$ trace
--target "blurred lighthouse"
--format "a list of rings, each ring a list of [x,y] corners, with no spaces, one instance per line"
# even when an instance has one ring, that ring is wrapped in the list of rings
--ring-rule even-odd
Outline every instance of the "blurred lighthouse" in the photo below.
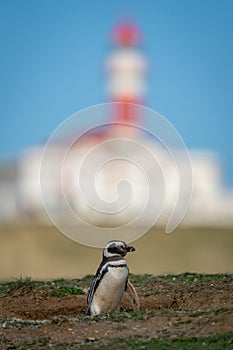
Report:
[[[113,117],[112,118],[113,122],[121,123],[123,124],[128,123],[132,124],[142,117],[137,115],[136,109],[133,104],[143,104],[145,99],[146,87],[145,77],[146,79],[147,63],[145,57],[140,49],[140,45],[142,40],[141,34],[139,28],[134,24],[127,21],[116,26],[113,31],[111,39],[113,47],[113,50],[107,59],[106,65],[107,73],[107,89],[108,99],[112,102],[122,102],[114,106],[112,113]],[[126,126],[124,128],[125,131]]]

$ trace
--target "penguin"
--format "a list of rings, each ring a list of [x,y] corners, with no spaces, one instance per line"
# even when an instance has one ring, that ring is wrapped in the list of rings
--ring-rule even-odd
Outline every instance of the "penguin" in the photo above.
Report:
[[[137,310],[140,308],[138,296],[136,291],[132,284],[128,279],[129,270],[124,257],[129,252],[134,252],[135,248],[127,245],[124,241],[118,240],[112,240],[107,243],[103,251],[103,258],[90,287],[87,297],[87,303],[88,305],[87,314],[94,316],[103,313],[108,313],[116,311],[120,307],[124,292],[126,291],[132,300],[134,309]]]

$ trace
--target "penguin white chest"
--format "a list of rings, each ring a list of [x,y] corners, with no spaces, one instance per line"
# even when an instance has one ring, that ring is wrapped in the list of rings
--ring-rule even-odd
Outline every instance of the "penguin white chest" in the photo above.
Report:
[[[112,312],[116,310],[120,306],[124,291],[128,275],[128,268],[126,265],[121,267],[113,266],[109,266],[107,271],[104,275],[97,289],[94,297],[92,303],[92,309],[94,314],[98,314],[102,312]]]

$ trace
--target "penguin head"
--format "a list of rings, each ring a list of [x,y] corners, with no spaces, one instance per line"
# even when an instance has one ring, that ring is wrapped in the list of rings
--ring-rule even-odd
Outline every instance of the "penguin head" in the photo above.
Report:
[[[124,241],[116,240],[112,240],[107,243],[104,249],[103,254],[104,257],[107,258],[115,256],[119,256],[124,257],[128,252],[132,252],[135,251],[135,248],[131,246],[128,246]]]

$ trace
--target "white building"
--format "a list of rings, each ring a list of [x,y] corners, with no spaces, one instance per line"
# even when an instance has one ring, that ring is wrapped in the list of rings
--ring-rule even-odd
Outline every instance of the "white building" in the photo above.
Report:
[[[148,190],[153,193],[154,201],[153,211],[147,210],[142,217],[142,224],[151,219],[151,215],[158,215],[160,205],[164,200],[165,206],[162,217],[158,221],[160,225],[165,225],[168,219],[168,215],[173,207],[179,185],[175,165],[169,161],[166,154],[149,140],[143,141],[152,151],[161,166],[156,169],[153,164],[142,155],[143,170],[155,178],[152,187],[148,187],[148,183],[143,173],[134,163],[119,159],[110,162],[100,170],[93,174],[93,169],[82,169],[82,163],[89,151],[96,143],[96,138],[88,137],[85,141],[71,150],[63,167],[61,179],[56,179],[56,158],[60,157],[61,148],[68,145],[59,145],[49,150],[51,160],[48,164],[46,181],[43,181],[47,204],[61,219],[63,214],[64,193],[69,204],[74,212],[89,223],[102,226],[117,226],[133,220],[141,212],[142,204],[146,203]],[[188,226],[220,226],[233,227],[233,191],[224,187],[221,172],[220,163],[215,155],[204,151],[192,151],[191,155],[193,175],[193,189],[191,203],[187,214],[184,219],[182,224]],[[40,175],[40,165],[43,146],[32,148],[25,152],[11,168],[2,166],[0,173],[0,192],[2,197],[0,212],[0,223],[17,220],[31,220],[38,223],[49,223],[41,198]],[[113,159],[115,155],[114,151],[106,147],[105,154],[96,154],[96,164],[106,159]],[[164,194],[161,183],[160,170],[165,176],[166,199],[162,198]],[[99,197],[106,205],[106,214],[99,206]],[[117,193],[117,186],[122,180],[126,181]],[[133,148],[128,154],[132,160],[135,156]],[[136,159],[140,165],[140,155],[137,150]],[[91,187],[90,181],[94,181],[95,191]],[[126,182],[131,184],[132,194],[127,186]],[[131,197],[130,205],[124,206]],[[63,194],[61,191],[60,180],[62,185]],[[121,201],[117,203],[119,194]],[[90,207],[96,205],[97,210]],[[117,204],[120,208],[117,213]],[[95,163],[94,157],[91,163]],[[78,177],[81,171],[81,178]],[[110,210],[114,214],[109,214]]]

